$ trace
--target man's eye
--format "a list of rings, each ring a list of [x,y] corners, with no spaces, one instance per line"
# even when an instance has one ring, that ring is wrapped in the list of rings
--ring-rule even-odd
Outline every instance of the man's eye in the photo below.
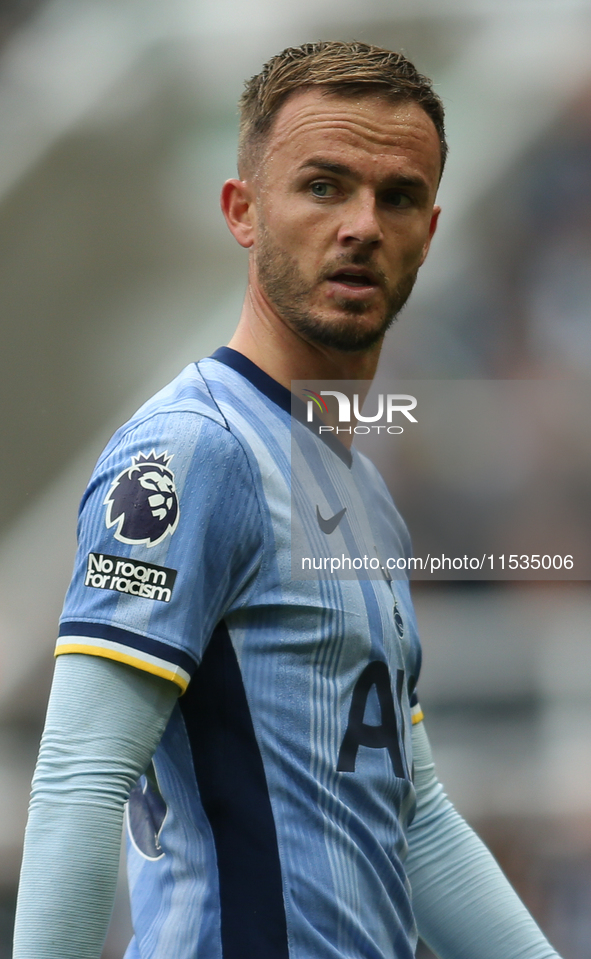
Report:
[[[336,187],[329,183],[322,181],[311,183],[311,191],[314,196],[321,198],[325,198],[331,196],[333,196],[336,191]]]
[[[406,209],[412,205],[412,199],[408,194],[398,191],[392,190],[394,191],[388,191],[384,196],[384,200],[387,205],[400,209]]]

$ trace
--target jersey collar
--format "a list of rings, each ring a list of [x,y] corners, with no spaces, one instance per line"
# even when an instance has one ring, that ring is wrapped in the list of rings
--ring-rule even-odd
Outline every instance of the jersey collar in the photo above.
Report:
[[[306,418],[306,407],[304,402],[271,377],[245,356],[234,349],[225,346],[219,348],[212,354],[211,358],[220,362],[233,369],[247,379],[262,393],[289,415],[293,415],[298,421],[309,427]],[[350,451],[334,436],[324,433],[319,437],[350,469],[352,464],[352,456]]]

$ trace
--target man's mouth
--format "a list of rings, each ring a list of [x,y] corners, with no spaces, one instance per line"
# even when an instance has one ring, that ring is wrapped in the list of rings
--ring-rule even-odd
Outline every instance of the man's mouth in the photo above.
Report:
[[[379,286],[377,278],[373,272],[366,269],[354,267],[348,267],[337,271],[328,277],[329,281],[353,289],[363,289],[374,288]]]

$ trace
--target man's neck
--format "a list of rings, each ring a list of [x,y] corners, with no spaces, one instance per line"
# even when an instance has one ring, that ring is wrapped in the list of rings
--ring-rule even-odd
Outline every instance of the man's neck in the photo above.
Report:
[[[257,300],[249,287],[246,294],[239,323],[228,345],[248,358],[265,372],[290,390],[292,380],[372,380],[375,374],[382,345],[381,341],[370,349],[357,352],[345,352],[309,342],[275,316],[268,316],[268,307]]]
[[[382,345],[381,341],[370,349],[358,352],[345,352],[311,343],[299,335],[275,315],[270,316],[268,305],[260,302],[248,287],[238,327],[227,345],[245,356],[271,377],[290,391],[293,380],[360,380],[359,394],[362,402],[374,377]],[[348,449],[351,445],[353,437],[346,434],[339,438]],[[327,417],[326,423],[333,422]]]

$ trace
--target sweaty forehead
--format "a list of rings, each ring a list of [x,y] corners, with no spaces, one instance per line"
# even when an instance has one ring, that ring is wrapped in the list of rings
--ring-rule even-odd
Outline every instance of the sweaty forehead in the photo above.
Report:
[[[440,147],[438,135],[432,120],[417,102],[409,100],[393,102],[375,94],[351,98],[331,94],[325,95],[317,90],[306,90],[291,96],[278,113],[266,146],[263,163],[268,167],[305,162],[308,154],[328,148],[336,153],[351,154],[369,158],[405,157],[409,161],[421,164],[426,174],[432,174],[438,179],[440,164]]]

